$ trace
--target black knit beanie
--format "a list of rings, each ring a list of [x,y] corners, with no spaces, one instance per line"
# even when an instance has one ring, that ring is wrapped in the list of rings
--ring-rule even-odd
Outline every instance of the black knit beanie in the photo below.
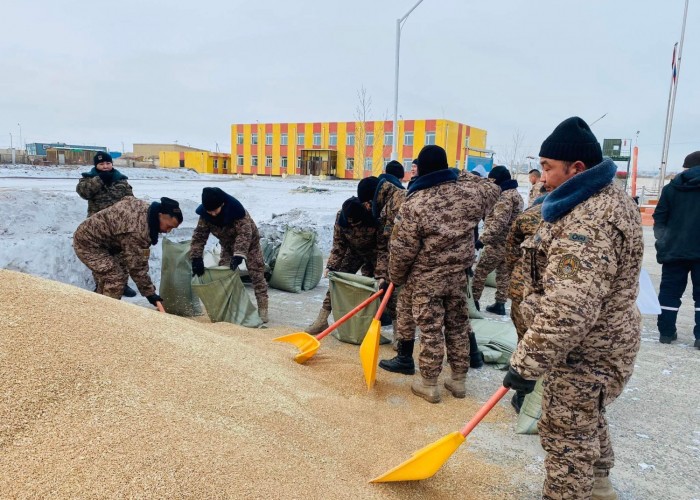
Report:
[[[159,212],[176,218],[180,224],[183,220],[183,215],[179,207],[179,203],[175,200],[163,196],[160,200],[160,205]]]
[[[683,165],[684,169],[700,166],[700,151],[696,151],[688,155],[685,159]]]
[[[376,189],[379,182],[378,178],[374,176],[370,176],[361,180],[358,184],[357,191],[359,200],[362,202],[369,202],[373,200]]]
[[[385,169],[386,173],[392,175],[396,177],[400,180],[403,179],[405,173],[403,165],[395,160],[391,160],[387,165]]]
[[[488,175],[488,179],[494,179],[496,184],[500,186],[504,182],[511,179],[511,175],[508,169],[505,166],[499,165],[492,168]]]
[[[587,123],[579,117],[571,117],[560,123],[543,143],[539,153],[540,157],[564,161],[583,161],[590,167],[601,163],[603,159],[600,145]]]
[[[206,211],[211,211],[215,210],[224,204],[226,197],[225,193],[221,189],[217,187],[204,187],[202,193],[202,203]]]
[[[362,203],[357,197],[351,197],[343,203],[342,207],[342,211],[346,219],[350,224],[354,224],[362,222],[366,218],[367,212]]]
[[[418,156],[418,175],[420,176],[440,170],[447,169],[448,167],[448,163],[446,153],[442,147],[435,145],[430,145],[423,147]]]
[[[99,152],[93,157],[94,166],[96,166],[100,163],[104,162],[108,162],[112,163],[113,161],[111,155],[105,152]]]

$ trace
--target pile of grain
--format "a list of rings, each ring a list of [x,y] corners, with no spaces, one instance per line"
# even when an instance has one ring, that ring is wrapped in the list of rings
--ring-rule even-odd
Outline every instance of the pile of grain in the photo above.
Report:
[[[290,361],[295,348],[269,341],[287,329],[250,330],[227,324],[203,324],[110,299],[73,287],[8,271],[0,271],[0,489],[3,496],[45,497],[128,496],[152,497],[327,498],[504,498],[517,497],[502,468],[490,462],[487,454],[474,455],[465,444],[433,479],[415,483],[371,485],[366,482],[409,457],[412,452],[454,430],[479,406],[479,401],[447,398],[442,405],[430,405],[409,394],[410,378],[383,373],[375,391],[366,393],[355,346],[322,350],[305,366]],[[498,407],[483,426],[504,427],[504,411]]]

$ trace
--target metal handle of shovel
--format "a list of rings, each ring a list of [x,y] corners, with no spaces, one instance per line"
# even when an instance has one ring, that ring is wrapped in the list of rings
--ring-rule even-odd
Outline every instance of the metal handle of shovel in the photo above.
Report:
[[[329,334],[348,320],[353,316],[366,307],[372,302],[383,294],[385,290],[379,290],[351,310],[339,319],[332,324],[326,329],[322,332],[316,335],[315,339],[320,340]],[[380,304],[380,310],[383,310],[383,308]]]

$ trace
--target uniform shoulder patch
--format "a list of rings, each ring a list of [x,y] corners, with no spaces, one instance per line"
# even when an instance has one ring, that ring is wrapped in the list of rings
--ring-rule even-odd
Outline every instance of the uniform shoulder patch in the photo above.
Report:
[[[584,235],[575,233],[570,233],[569,235],[569,239],[573,241],[584,243],[588,240],[588,237]]]
[[[558,265],[556,274],[559,278],[564,279],[570,279],[575,277],[578,273],[580,269],[580,259],[576,256],[572,254],[566,254],[561,257]]]

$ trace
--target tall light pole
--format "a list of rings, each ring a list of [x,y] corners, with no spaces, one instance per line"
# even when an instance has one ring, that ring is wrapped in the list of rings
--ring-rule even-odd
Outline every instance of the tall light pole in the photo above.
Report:
[[[399,64],[400,44],[400,40],[402,24],[415,9],[424,0],[419,0],[404,16],[396,20],[396,40],[395,63],[395,74],[394,97],[394,106],[393,135],[391,159],[393,160],[397,160],[398,129],[398,97],[399,75]]]
[[[13,140],[12,133],[9,133],[10,139],[10,140],[11,160],[13,165],[15,164],[15,151],[13,145]]]
[[[20,152],[22,149],[22,130],[21,125],[22,124],[18,123],[19,131],[19,146]]]

